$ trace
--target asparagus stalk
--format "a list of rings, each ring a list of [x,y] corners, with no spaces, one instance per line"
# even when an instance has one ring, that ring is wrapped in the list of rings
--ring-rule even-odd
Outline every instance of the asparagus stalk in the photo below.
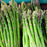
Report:
[[[46,30],[46,35],[47,33],[47,11],[46,9],[46,14],[45,18],[46,28],[45,26]]]
[[[4,27],[5,27],[3,23],[3,28],[4,38],[6,46],[7,47],[8,47],[6,35],[6,32]]]
[[[24,30],[25,32],[24,23],[23,15],[22,17],[23,27],[22,32],[23,30],[23,36],[22,40],[23,44],[23,47],[26,47],[25,36],[24,32],[25,34]],[[21,6],[22,14],[24,11],[24,1],[23,3],[22,1]]]
[[[30,18],[30,13],[31,13],[29,9],[28,8],[27,14],[29,22],[29,26],[31,31],[31,34],[33,38],[33,41],[35,39],[34,36],[33,27],[32,26],[32,22]]]
[[[26,27],[25,26],[24,19],[22,17],[23,25],[23,38],[24,36],[23,41],[23,47],[28,47],[28,45],[29,45],[27,41],[28,41],[28,36],[26,32]]]
[[[41,9],[39,9],[36,7],[36,10],[38,14],[36,16],[38,16],[38,18],[36,18],[36,20],[37,22],[36,23],[38,23],[38,26],[37,27],[38,27],[38,32],[40,37],[41,42],[43,47],[44,46],[45,47],[45,43],[44,44],[43,35],[42,35],[42,28],[41,25],[42,25],[42,20],[44,18],[45,11],[42,11]],[[39,12],[39,13],[38,12]],[[38,26],[39,26],[39,27]]]
[[[0,40],[0,46],[3,47],[4,47],[3,43],[2,42],[1,37]]]
[[[18,38],[18,43],[19,47],[20,47],[20,31],[19,22],[19,18],[18,9],[17,4],[15,4],[16,12],[16,22],[17,26]]]
[[[3,15],[3,12],[2,15],[2,19],[4,19],[4,23],[7,34],[8,43],[8,47],[10,47],[10,43],[9,32],[6,21]]]
[[[4,41],[4,35],[3,37],[2,26],[0,22],[0,30],[2,41]]]
[[[14,0],[11,0],[12,4],[12,7],[13,15],[15,18],[15,13],[14,4]]]
[[[2,27],[2,23],[0,21],[0,32],[2,40],[2,42],[1,41],[0,43],[3,43],[4,47],[5,45],[5,44],[4,40],[5,42],[4,37]]]
[[[24,24],[24,26],[23,24],[25,31],[25,35],[26,43],[26,47],[29,47],[29,40],[28,35],[26,31],[27,31],[26,28],[25,21],[24,23],[25,19],[23,17],[24,22],[23,20]],[[24,12],[23,15],[24,17]],[[26,14],[25,13],[25,15],[26,15]]]
[[[14,36],[14,46],[17,47],[16,44],[17,46],[16,42],[17,44],[17,40],[16,29],[16,25],[15,27],[16,23],[17,22],[12,23],[14,24],[13,28]],[[14,4],[14,0],[11,0],[12,4],[11,6],[12,6],[13,15],[14,19],[15,22],[16,20],[15,11]],[[15,41],[15,39],[16,39],[16,40]]]
[[[14,7],[14,0],[11,0],[12,4],[12,7]]]
[[[2,23],[3,33],[5,44],[6,47],[8,46],[7,44],[7,40],[5,32],[6,33],[4,26],[5,27],[2,19]]]
[[[34,40],[30,37],[30,33],[29,30],[27,30],[30,39],[31,38],[30,40],[33,40],[34,41]],[[22,7],[22,12],[24,12],[24,7],[23,7],[24,1],[21,6]],[[35,47],[36,47],[36,44]],[[22,17],[23,18],[23,16]],[[34,45],[33,45],[34,46]]]
[[[28,27],[29,27],[27,22],[25,18],[26,27],[27,31],[30,41],[30,47],[36,47],[35,43],[32,37],[31,36],[30,32]]]
[[[23,37],[22,41],[23,43],[23,47],[26,47],[26,41],[25,30],[25,25],[24,21],[23,16],[22,17],[23,29],[22,28],[23,33]]]
[[[29,37],[30,43],[30,47],[36,47],[35,43],[32,37],[31,36],[31,35],[28,24],[26,17],[25,20],[26,30]],[[25,18],[25,15],[24,16]],[[31,45],[31,43],[32,43],[32,44]]]
[[[31,1],[31,3],[32,13],[34,11],[33,6],[33,1]]]
[[[28,47],[29,43],[30,42],[26,42],[28,41],[28,37],[26,31],[24,20],[23,16],[22,14],[22,18],[23,26],[23,47],[26,46],[24,47]],[[23,13],[25,9],[24,8],[24,2],[22,2],[21,5],[22,9],[22,13]]]
[[[12,30],[10,21],[8,15],[7,11],[4,7],[4,13],[6,16],[8,24],[10,34],[11,42],[11,47],[13,47],[13,39]]]
[[[24,21],[22,17],[23,27],[23,40],[22,38],[23,42],[23,47],[27,47],[24,45],[26,45],[25,38],[25,33],[24,35],[25,31],[24,33],[25,30]]]
[[[1,38],[4,39],[3,36],[2,29],[1,22],[0,24],[0,31],[1,35],[0,40],[0,46],[3,47],[4,47],[3,43],[1,39]]]
[[[5,2],[1,0],[1,2],[2,4],[7,6]]]
[[[40,38],[42,46],[43,47],[45,47],[44,40],[43,41],[42,31],[39,24],[37,20],[35,18],[36,25]]]
[[[42,10],[42,13],[39,25],[40,30],[42,31],[42,27],[41,28],[42,20],[44,17],[45,11],[43,12]],[[41,38],[41,42],[43,47],[45,47],[45,42],[44,44],[43,36],[42,35],[40,36]],[[43,33],[41,31],[40,35],[41,34]]]
[[[33,25],[35,34],[35,38],[37,47],[42,47],[40,42],[39,37],[37,33],[37,31],[35,19],[35,14],[36,12],[34,10],[33,14],[33,18],[32,16],[33,21]]]
[[[22,32],[23,30],[23,42],[22,40],[23,44],[23,47],[26,47],[26,42],[25,38],[26,40],[25,36],[26,38],[25,33],[25,29],[24,20],[22,16],[23,28]],[[24,2],[21,3],[22,14],[23,15],[24,9]]]
[[[46,35],[47,33],[47,18],[45,18],[46,28]]]
[[[8,9],[9,7],[8,11],[12,24],[14,35],[14,46],[17,47],[17,43],[16,45],[17,42],[17,38],[16,29],[16,22],[15,21],[17,20],[15,20],[11,11],[11,8],[9,6]]]

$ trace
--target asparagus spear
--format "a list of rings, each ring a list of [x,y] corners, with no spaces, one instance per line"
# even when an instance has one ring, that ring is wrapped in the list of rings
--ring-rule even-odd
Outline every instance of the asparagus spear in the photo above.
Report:
[[[27,47],[24,45],[26,45],[25,38],[25,33],[24,35],[25,31],[24,33],[25,30],[24,21],[22,17],[23,26],[23,30],[22,28],[23,34],[23,40],[22,38],[23,42],[23,47]]]
[[[17,26],[18,38],[18,43],[19,47],[20,47],[20,31],[19,22],[19,18],[18,9],[17,4],[15,4],[16,12],[16,22]]]
[[[29,43],[26,41],[28,41],[28,37],[26,31],[25,25],[24,21],[23,14],[22,14],[22,18],[23,26],[23,47],[28,47]],[[22,11],[22,12],[23,13],[25,9],[24,6],[24,2],[22,2],[21,5],[22,9],[21,7]]]
[[[45,18],[46,28],[45,26],[46,30],[46,35],[47,33],[47,11],[46,9],[46,14]]]
[[[15,13],[14,4],[14,0],[11,0],[12,4],[12,7],[13,15],[15,18]]]
[[[0,46],[4,47],[3,43],[1,39],[1,38],[4,39],[3,36],[2,29],[1,22],[0,25],[0,31],[1,35],[0,40]]]
[[[31,3],[32,13],[34,10],[33,5],[33,1],[31,1]]]
[[[35,20],[37,29],[38,29],[38,33],[40,37],[41,42],[43,47],[45,47],[45,46],[42,34],[42,29],[39,27],[42,26],[38,24],[40,23],[37,21],[37,17]],[[36,14],[36,16],[37,16],[37,15]]]
[[[2,41],[4,41],[4,36],[3,35],[1,23],[0,24],[0,30]]]
[[[1,23],[2,22],[3,33],[5,44],[6,47],[8,46],[7,44],[7,40],[5,32],[6,33],[4,26],[5,27],[2,19]]]
[[[22,8],[22,12],[24,12],[24,6],[23,8],[24,1],[21,6]],[[29,38],[31,38],[30,40],[32,40],[32,38],[30,36],[30,32],[29,34],[28,32]],[[29,30],[26,31],[29,32]],[[36,47],[36,45],[34,46]],[[23,19],[23,16],[22,17]]]
[[[25,21],[26,25],[27,29],[27,31],[30,41],[30,47],[36,47],[35,43],[32,37],[31,36],[30,32],[28,26],[29,28],[28,23],[26,23],[28,21]],[[26,20],[26,19],[25,18],[25,20]]]
[[[4,47],[3,43],[2,42],[1,37],[0,40],[0,46],[3,47]]]
[[[2,40],[2,42],[1,41],[0,43],[3,43],[4,47],[5,46],[4,37],[2,27],[2,22],[0,22],[0,32]]]
[[[8,24],[10,34],[11,40],[11,47],[13,47],[13,39],[12,30],[10,21],[8,15],[7,11],[4,7],[4,13],[6,16]]]
[[[42,31],[37,23],[39,22],[36,22],[38,31],[40,38],[41,42],[43,47],[45,47],[44,40],[43,41]]]
[[[23,47],[26,47],[25,37],[24,30],[25,32],[24,24],[24,20],[22,15],[22,17],[23,27],[22,32],[23,30],[23,36],[22,40],[23,44]],[[22,14],[24,11],[24,4],[23,6],[24,2],[22,2],[21,5]]]
[[[24,25],[23,25],[25,29],[25,35],[26,43],[26,47],[29,47],[29,40],[27,32],[26,25],[25,26],[26,23],[24,21]],[[25,21],[24,17],[23,19]],[[23,15],[24,16],[24,12]],[[26,17],[26,14],[25,15]]]
[[[36,15],[35,14],[36,12],[34,10],[33,14],[33,18],[32,16],[33,21],[33,25],[35,34],[35,38],[37,47],[42,47],[40,42],[39,37],[37,33],[36,25],[35,18]]]
[[[28,9],[27,14],[29,22],[29,26],[31,31],[31,34],[33,38],[33,40],[35,40],[34,35],[32,24],[32,22],[30,18],[31,11]]]
[[[28,36],[26,32],[26,26],[25,28],[24,18],[22,18],[23,26],[23,47],[28,47],[28,45],[29,45],[27,41],[28,41]]]
[[[2,19],[4,19],[3,21],[4,21],[5,28],[7,33],[8,45],[8,47],[10,47],[10,43],[9,32],[6,21],[4,17],[3,15],[3,11],[2,13]]]
[[[13,16],[14,18],[12,19],[14,19],[12,23],[13,27],[14,37],[14,46],[17,47],[17,43],[16,45],[17,41],[17,37],[16,32],[16,21],[15,23],[16,19],[15,12],[14,4],[14,0],[11,0],[12,4],[11,7],[12,5]],[[13,22],[14,22],[14,23],[13,24]],[[16,40],[15,41],[15,39],[16,39]]]
[[[35,43],[32,37],[31,36],[31,35],[28,24],[27,19],[25,18],[25,22],[27,33],[29,37],[30,43],[30,47],[36,47]],[[23,16],[24,18],[25,16],[26,15]],[[34,44],[31,44],[32,43]]]
[[[16,20],[15,20],[11,11],[11,8],[9,6],[8,9],[9,7],[8,11],[12,24],[14,35],[14,46],[17,47],[17,43],[16,45],[17,42],[17,38],[16,29]]]
[[[4,38],[6,46],[7,47],[8,47],[6,35],[6,32],[4,27],[5,27],[3,23],[3,28]]]

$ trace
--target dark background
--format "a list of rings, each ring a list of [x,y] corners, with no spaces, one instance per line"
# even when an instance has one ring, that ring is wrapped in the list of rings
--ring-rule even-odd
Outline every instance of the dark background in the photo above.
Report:
[[[47,9],[47,4],[40,4],[41,8],[43,9]]]
[[[41,8],[43,9],[47,9],[47,4],[40,4]],[[0,6],[1,8],[1,3]]]
[[[1,8],[1,3],[0,6]]]

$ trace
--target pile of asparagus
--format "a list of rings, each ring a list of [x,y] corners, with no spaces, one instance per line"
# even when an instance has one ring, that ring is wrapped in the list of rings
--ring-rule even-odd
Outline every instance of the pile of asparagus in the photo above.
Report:
[[[34,11],[31,11],[31,9],[30,9],[26,7],[27,5],[24,5],[25,3],[23,2],[21,6],[22,6],[22,12],[24,13],[22,14],[22,22],[23,22],[23,47],[47,47],[47,20],[46,19],[47,19],[47,14],[46,13],[47,13],[47,11],[44,10],[45,11],[41,10],[40,8],[38,9],[38,7],[35,7],[37,5],[33,6],[35,8]],[[46,24],[45,27],[43,27],[44,26],[43,23]],[[45,23],[43,22],[43,19],[45,20]],[[26,8],[25,10],[24,8]],[[33,10],[33,9],[32,10]],[[45,28],[45,29],[44,29]],[[46,31],[46,32],[45,32]],[[46,43],[46,44],[45,43]]]
[[[2,2],[1,6],[0,19],[0,47],[47,47],[47,10],[41,10],[41,8],[34,3],[33,2],[29,3],[22,2],[22,3],[18,5],[15,1],[14,3],[14,0],[11,0],[8,6],[5,2],[1,1]],[[20,34],[22,33],[22,40]],[[21,43],[22,41],[22,45]],[[43,21],[44,21],[44,22],[43,23]],[[44,24],[44,25],[43,26],[43,24]]]
[[[6,3],[2,1],[1,8],[1,14],[0,12],[1,17],[0,28],[0,34],[1,32],[0,39],[0,46],[3,47],[20,47],[20,30],[19,21],[19,17],[17,5],[15,2],[15,9],[13,5],[8,5],[10,6],[6,5]],[[12,0],[12,2],[13,2],[13,1]]]

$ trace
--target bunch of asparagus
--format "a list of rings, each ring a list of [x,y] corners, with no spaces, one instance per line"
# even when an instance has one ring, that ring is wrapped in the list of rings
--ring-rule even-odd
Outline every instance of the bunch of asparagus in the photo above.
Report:
[[[47,11],[44,11],[40,9],[39,10],[36,6],[35,9],[33,12],[29,9],[27,8],[28,9],[23,9],[27,7],[24,5],[24,1],[21,5],[22,9],[22,17],[23,29],[23,41],[22,39],[23,43],[23,47],[46,47],[47,45],[47,37],[44,38],[43,32],[42,27],[43,29],[42,24],[43,24],[42,21],[44,17],[46,17],[45,19],[46,27],[47,27],[47,22],[46,24],[47,19],[46,21],[47,17],[46,18],[47,14],[44,13]],[[47,33],[44,35],[47,36]],[[47,30],[47,28],[45,29]],[[24,8],[24,6],[25,6],[25,7]],[[44,32],[45,32],[45,31],[44,30]],[[45,43],[46,43],[46,44],[45,45]]]
[[[2,18],[1,17],[0,28],[0,35],[1,33],[0,42],[0,46],[3,47],[20,47],[20,30],[19,21],[19,17],[18,10],[16,2],[14,7],[13,0],[12,1],[13,6],[12,4],[11,6],[9,5],[10,6],[6,5],[6,3],[2,1],[1,8],[1,13],[0,14]]]
[[[19,5],[16,2],[14,2],[14,0],[12,0],[10,1],[9,5],[7,5],[5,2],[1,1],[3,3],[1,4],[1,12],[0,12],[0,45],[1,47],[47,47],[47,10],[45,10],[43,11],[43,10],[41,10],[41,8],[36,5],[34,2],[31,2],[31,3],[25,3],[25,2],[23,2]],[[43,25],[43,18],[45,22],[44,23],[45,24],[45,27],[43,27],[44,25]],[[20,35],[22,33],[22,40]],[[21,44],[22,41],[22,44]],[[46,28],[44,29],[44,28]],[[21,41],[20,41],[21,40]],[[23,45],[23,46],[22,46]]]

